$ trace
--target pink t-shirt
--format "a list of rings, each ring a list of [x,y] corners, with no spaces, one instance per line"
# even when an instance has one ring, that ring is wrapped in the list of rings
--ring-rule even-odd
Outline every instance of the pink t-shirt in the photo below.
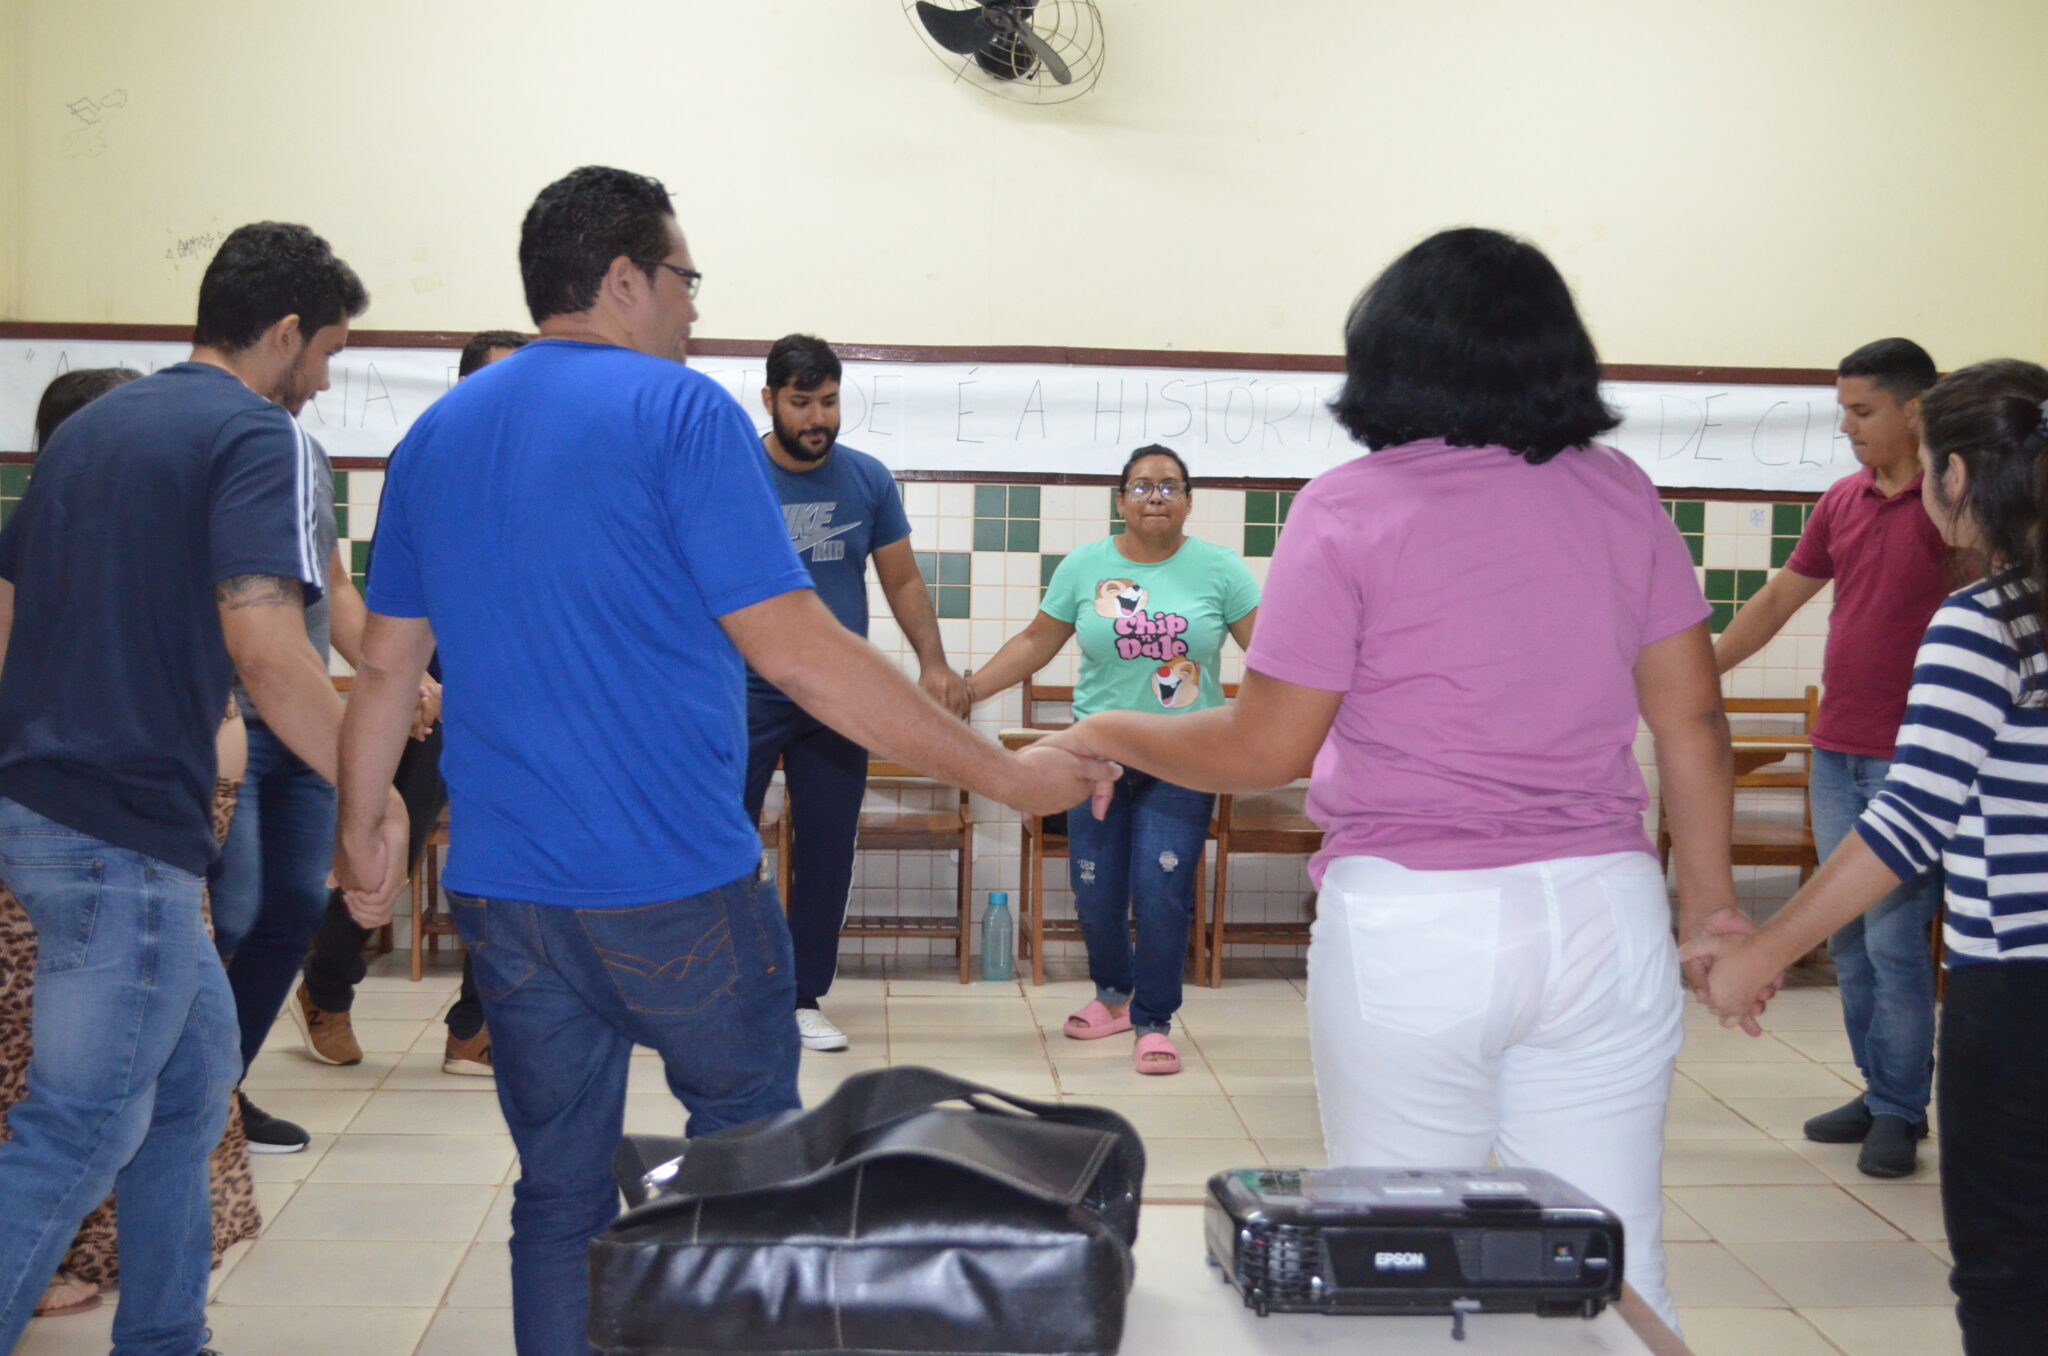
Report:
[[[1327,834],[1310,873],[1318,883],[1330,858],[1368,854],[1417,870],[1474,869],[1651,848],[1642,822],[1648,796],[1631,750],[1639,716],[1631,672],[1642,647],[1703,621],[1709,614],[1684,543],[1643,470],[1618,451],[1594,444],[1535,467],[1502,448],[1454,447],[1435,440],[1382,449],[1320,475],[1296,496],[1271,566],[1247,667],[1288,683],[1346,694],[1315,764],[1307,808]]]

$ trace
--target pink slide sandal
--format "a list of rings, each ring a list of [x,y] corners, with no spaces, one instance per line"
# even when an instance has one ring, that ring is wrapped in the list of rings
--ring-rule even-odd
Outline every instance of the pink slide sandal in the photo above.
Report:
[[[1069,1039],[1092,1040],[1131,1030],[1132,1025],[1128,1012],[1114,1013],[1098,999],[1091,1001],[1067,1019],[1064,1028],[1064,1033]]]
[[[1148,1032],[1138,1038],[1135,1044],[1133,1058],[1134,1067],[1138,1073],[1148,1075],[1165,1075],[1179,1073],[1182,1069],[1182,1062],[1176,1048],[1167,1035],[1157,1032]]]

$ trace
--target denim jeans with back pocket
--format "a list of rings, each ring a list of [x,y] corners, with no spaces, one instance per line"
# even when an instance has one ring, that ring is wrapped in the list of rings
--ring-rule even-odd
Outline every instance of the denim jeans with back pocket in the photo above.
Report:
[[[230,1091],[240,1075],[233,999],[201,915],[202,879],[162,861],[100,841],[0,797],[0,872],[36,928],[38,947],[26,1096],[7,1115],[11,1139],[0,1147],[0,1351],[11,1350],[86,1214],[114,1192],[119,1210],[120,1294],[112,1331],[114,1356],[190,1356],[204,1344],[206,1283],[212,1260],[208,1159],[226,1125]]]
[[[520,1356],[587,1353],[587,1244],[617,1213],[618,1199],[609,1164],[622,1132],[629,1059],[636,1044],[660,1055],[669,1088],[688,1112],[687,1134],[705,1135],[797,1108],[798,1041],[792,1015],[795,993],[790,939],[773,887],[751,875],[690,897],[639,906],[583,908],[449,894],[455,921],[468,947],[492,1038],[497,1095],[519,1154],[521,1174],[514,1188],[511,1247],[515,1338]]]

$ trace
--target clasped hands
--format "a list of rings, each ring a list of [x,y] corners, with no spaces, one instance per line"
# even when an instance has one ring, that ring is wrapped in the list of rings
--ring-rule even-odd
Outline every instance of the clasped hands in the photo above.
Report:
[[[1758,1019],[1784,982],[1785,965],[1771,936],[1762,933],[1735,907],[1728,906],[1688,921],[1681,915],[1680,959],[1689,985],[1702,1003],[1719,1018],[1723,1028],[1739,1027],[1752,1037],[1762,1035]]]

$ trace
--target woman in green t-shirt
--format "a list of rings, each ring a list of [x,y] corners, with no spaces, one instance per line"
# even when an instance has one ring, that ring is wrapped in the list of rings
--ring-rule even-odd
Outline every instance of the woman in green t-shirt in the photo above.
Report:
[[[1034,619],[969,680],[974,701],[979,702],[1038,672],[1078,633],[1082,658],[1073,706],[1077,718],[1109,709],[1175,713],[1208,709],[1224,701],[1219,673],[1224,633],[1248,647],[1259,601],[1258,586],[1238,553],[1185,535],[1192,484],[1180,456],[1161,445],[1139,448],[1126,463],[1116,504],[1127,530],[1079,548],[1060,562]],[[1067,1037],[1093,1040],[1128,1030],[1135,1032],[1134,1066],[1142,1074],[1171,1074],[1182,1066],[1168,1030],[1182,998],[1181,978],[1194,906],[1195,880],[1214,807],[1214,798],[1129,769],[1121,779],[1105,817],[1098,821],[1082,806],[1068,816],[1070,878],[1097,996],[1066,1021]],[[1130,922],[1136,916],[1138,945],[1132,947]]]

